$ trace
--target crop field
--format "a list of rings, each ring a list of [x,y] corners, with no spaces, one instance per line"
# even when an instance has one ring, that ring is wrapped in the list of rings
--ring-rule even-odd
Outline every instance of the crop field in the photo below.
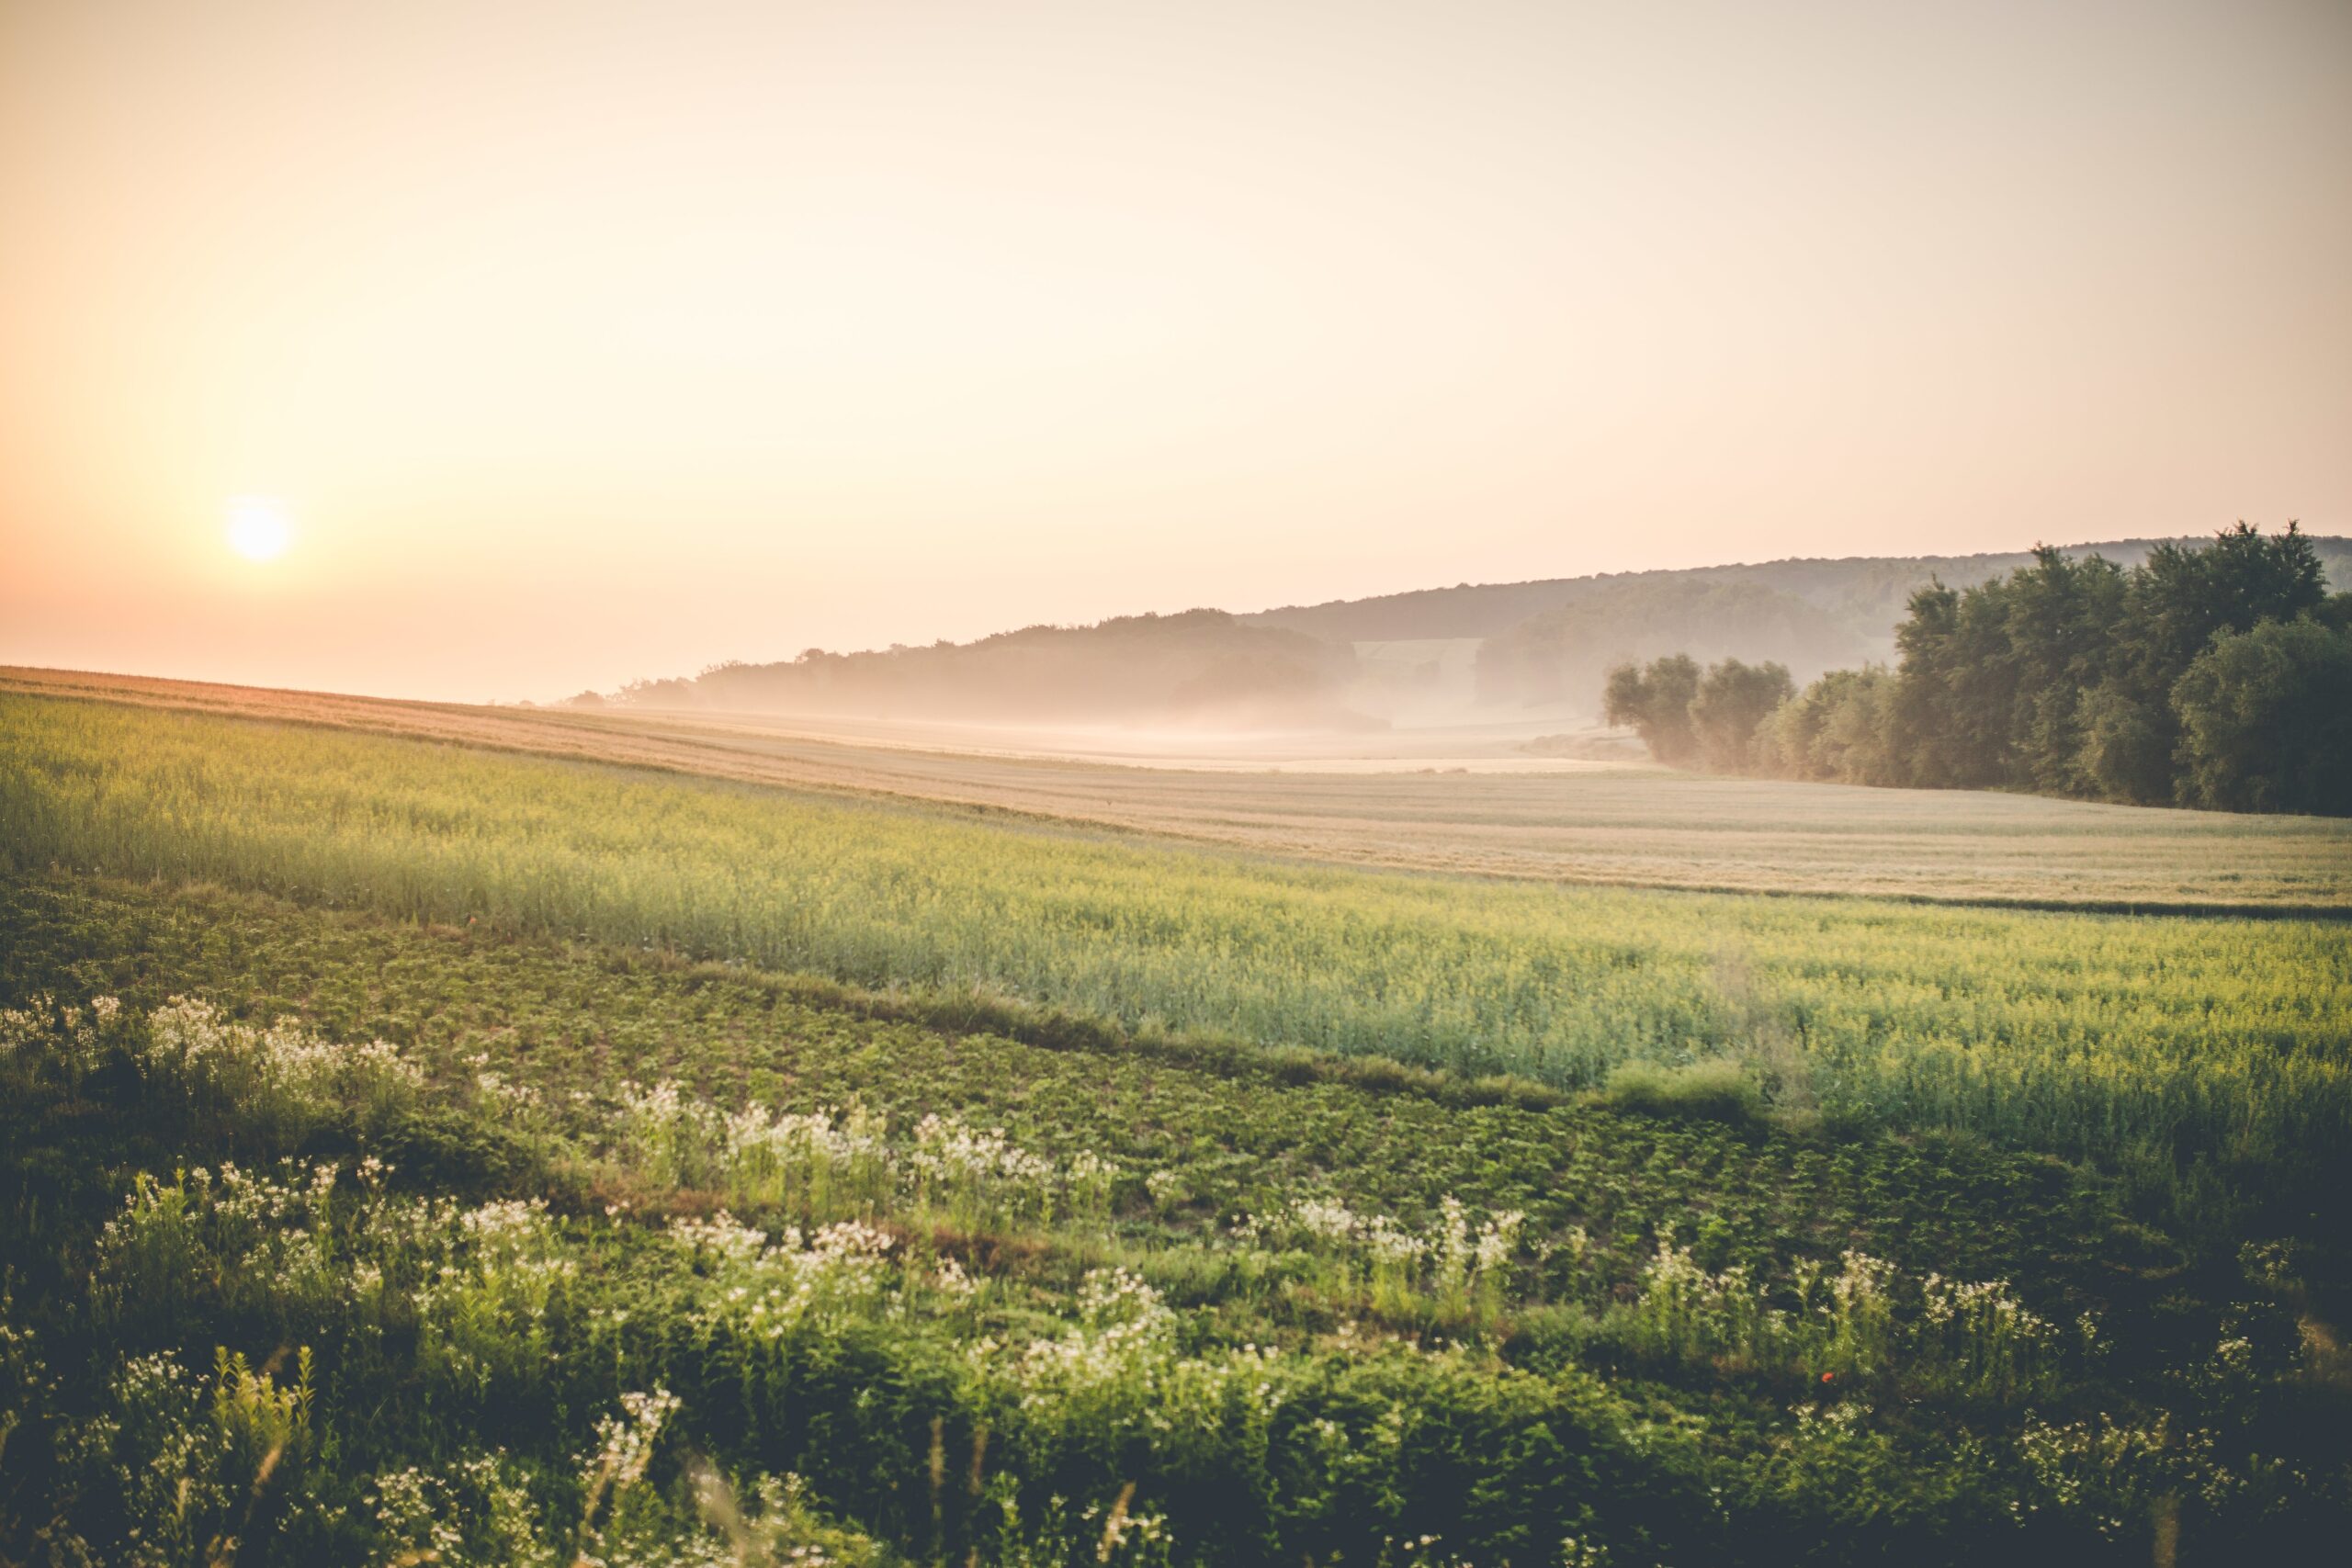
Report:
[[[2352,1369],[2336,1345],[2349,1269],[2335,1195],[2352,1174],[2352,924],[2310,918],[2151,917],[1611,887],[1325,865],[960,803],[893,799],[220,713],[17,694],[0,698],[1,1561],[77,1542],[91,1562],[1725,1563],[2305,1560],[2352,1521]]]
[[[1605,886],[1874,895],[1946,902],[2165,910],[2324,913],[2352,908],[2352,825],[2337,819],[2160,810],[1973,792],[1906,791],[1721,778],[1572,763],[1555,773],[1455,772],[1418,753],[1448,750],[1441,737],[1371,735],[1308,772],[1272,773],[1273,742],[1236,742],[1223,761],[1209,742],[1105,735],[1026,735],[718,716],[570,712],[423,704],[45,671],[0,670],[0,689],[356,729],[800,788],[944,803],[1330,863]],[[1114,748],[1127,761],[986,749],[1004,746]],[[1481,737],[1471,769],[1536,765]]]
[[[1724,1057],[1750,1066],[1770,1091],[1840,1117],[1967,1131],[2047,1152],[2109,1160],[2159,1190],[2190,1195],[2234,1225],[2239,1198],[2304,1212],[2352,1171],[2351,925],[2292,920],[2169,920],[1521,886],[1307,868],[877,806],[321,731],[19,698],[0,708],[0,823],[17,863],[220,882],[430,919],[585,937],[857,983],[997,992],[1145,1029],[1204,1032],[1571,1089],[1596,1088],[1628,1062],[1674,1069]]]
[[[5,886],[7,1111],[12,1233],[83,1242],[13,1250],[14,1318],[58,1297],[131,1353],[109,1372],[43,1367],[30,1328],[6,1341],[25,1438],[75,1399],[100,1411],[54,1462],[100,1506],[73,1522],[128,1561],[201,1561],[226,1538],[250,1559],[512,1562],[963,1561],[1659,1562],[1974,1561],[1994,1548],[2066,1561],[2140,1560],[2152,1529],[2197,1555],[2250,1543],[2292,1554],[2331,1517],[2329,1404],[2301,1359],[2291,1247],[2204,1269],[2078,1170],[1969,1140],[1842,1139],[1507,1097],[966,1009],[595,944],[559,944],[232,894],[42,875]]]

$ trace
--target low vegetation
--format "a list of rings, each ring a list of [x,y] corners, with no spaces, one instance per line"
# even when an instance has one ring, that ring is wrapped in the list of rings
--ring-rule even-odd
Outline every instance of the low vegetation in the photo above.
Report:
[[[2301,1249],[2289,1243],[2198,1256],[2125,1214],[2089,1172],[1962,1138],[1815,1134],[1722,1115],[1707,1093],[1669,1093],[1643,1111],[1429,1081],[1358,1079],[1346,1064],[1096,1031],[1011,1009],[955,1028],[900,996],[633,949],[325,910],[273,897],[46,873],[1,882],[0,1235],[9,1261],[0,1368],[0,1554],[137,1563],[1514,1562],[2117,1561],[2312,1552],[2346,1522],[2342,1412],[2312,1348]]]
[[[1563,1091],[1600,1088],[1622,1063],[1732,1062],[1772,1104],[1858,1125],[1952,1130],[2116,1168],[2154,1212],[2225,1234],[2253,1224],[2301,1231],[2352,1171],[2352,1067],[2340,1050],[2352,1012],[2352,926],[2319,921],[2162,920],[1527,886],[1303,867],[897,808],[322,731],[247,725],[89,705],[14,700],[0,709],[0,842],[15,864],[218,882],[413,918],[599,940],[876,986],[1012,998],[1149,1032],[1217,1034],[1250,1045],[1312,1048]]]

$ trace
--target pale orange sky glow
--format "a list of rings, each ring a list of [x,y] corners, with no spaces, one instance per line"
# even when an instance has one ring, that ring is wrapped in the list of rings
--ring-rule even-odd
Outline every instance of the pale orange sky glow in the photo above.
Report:
[[[2342,2],[1928,5],[1131,4],[401,4],[0,0],[0,660],[461,699],[552,695],[707,665],[1204,604],[1239,609],[1452,583],[1802,555],[1942,553],[2282,522],[2352,533],[2352,6]],[[256,560],[229,537],[241,497],[282,507],[288,547]]]

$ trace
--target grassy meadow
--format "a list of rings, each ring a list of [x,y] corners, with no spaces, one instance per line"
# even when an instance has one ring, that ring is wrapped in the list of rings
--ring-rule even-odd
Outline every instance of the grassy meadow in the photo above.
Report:
[[[1488,751],[1456,765],[1325,758],[1277,774],[1280,742],[1112,731],[1023,730],[707,714],[480,707],[0,667],[0,694],[42,694],[356,730],[865,797],[888,796],[1312,861],[1554,883],[1743,892],[1871,895],[1933,902],[2136,912],[2323,914],[2352,909],[2352,824],[2340,819],[2128,807],[2012,794],[1883,789],[1680,773],[1651,767],[1532,773],[1482,771],[1533,763],[1483,730],[1445,741]],[[1321,751],[1385,750],[1391,736],[1322,742]],[[1119,766],[1104,750],[1148,762]]]
[[[2330,920],[2152,918],[1556,886],[1316,866],[942,806],[858,799],[311,727],[15,695],[0,700],[0,1070],[6,1076],[7,1299],[0,1360],[0,1559],[198,1562],[1738,1562],[2297,1559],[2347,1522],[2342,1240],[2332,1190],[2352,1173],[2352,928]]]

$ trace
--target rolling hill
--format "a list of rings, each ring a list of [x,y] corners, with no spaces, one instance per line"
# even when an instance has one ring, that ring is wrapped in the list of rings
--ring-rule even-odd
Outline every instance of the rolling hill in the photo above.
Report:
[[[1245,624],[1282,627],[1335,642],[1493,637],[1527,618],[1575,603],[1676,581],[1713,583],[1753,582],[1817,606],[1863,637],[1888,639],[1910,592],[1933,576],[1954,587],[1970,585],[2032,563],[2030,551],[1956,556],[1803,558],[1701,568],[1612,573],[1499,584],[1469,584],[1306,605],[1282,606],[1239,616]],[[2139,538],[2064,546],[2072,556],[2101,555],[2126,567],[2139,563],[2161,542],[2202,543],[2202,536],[2177,539]],[[2352,537],[2312,536],[2337,590],[2352,587]]]
[[[1034,626],[974,640],[838,654],[813,648],[786,661],[720,663],[692,677],[639,681],[607,697],[584,693],[572,705],[966,719],[1261,729],[1359,729],[1395,722],[1456,723],[1469,707],[1590,706],[1609,665],[1678,651],[1785,662],[1802,681],[1834,667],[1891,658],[1893,631],[1911,593],[1931,578],[1965,587],[2030,563],[2030,552],[1960,556],[1809,558],[1446,588],[1238,615],[1214,609],[1116,617],[1089,626]],[[2067,546],[2069,555],[2098,554],[2129,567],[2163,541],[2144,538]],[[2312,539],[2337,588],[2352,585],[2352,538]]]

